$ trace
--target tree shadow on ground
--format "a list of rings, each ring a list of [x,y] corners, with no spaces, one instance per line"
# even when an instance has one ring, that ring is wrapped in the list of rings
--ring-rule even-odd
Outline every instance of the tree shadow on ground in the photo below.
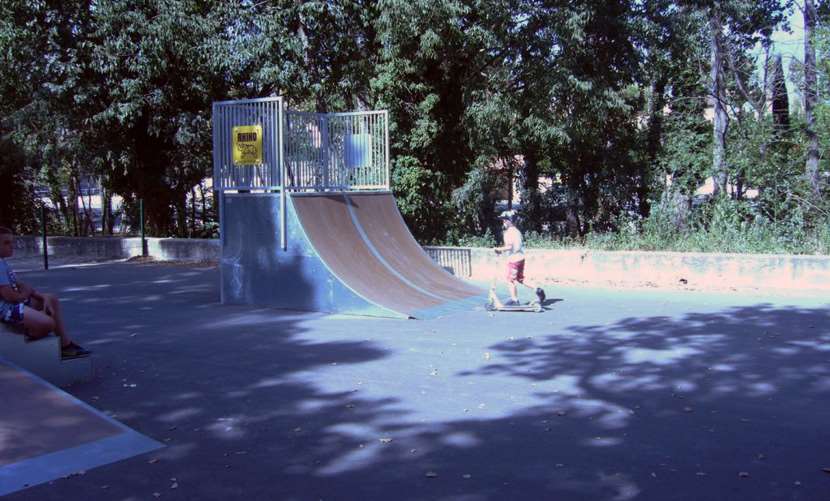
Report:
[[[300,339],[304,330],[299,322],[309,315],[248,306],[219,306],[216,269],[122,264],[96,270],[64,269],[27,277],[32,282],[43,282],[62,296],[71,332],[94,352],[97,374],[94,383],[72,387],[69,391],[136,430],[164,443],[167,447],[156,454],[158,462],[134,459],[102,467],[77,480],[71,499],[90,499],[101,494],[101,485],[107,485],[107,499],[152,499],[152,492],[168,490],[173,477],[181,485],[200,486],[195,498],[230,499],[271,488],[274,458],[281,466],[301,464],[312,456],[326,457],[358,444],[331,437],[307,448],[308,435],[332,420],[350,419],[358,422],[376,419],[386,403],[353,404],[360,399],[349,393],[326,394],[290,375],[335,363],[354,364],[383,357],[383,351],[370,343],[342,341],[313,343]],[[46,485],[17,493],[20,499],[66,497],[66,492]],[[243,487],[232,480],[240,470],[250,471],[249,463],[257,466],[259,478]]]
[[[543,426],[561,439],[551,449],[559,464],[581,463],[580,473],[594,472],[596,482],[586,490],[600,489],[601,479],[619,480],[618,492],[562,493],[568,498],[621,499],[634,492],[650,499],[818,499],[830,485],[821,470],[828,457],[815,444],[829,441],[827,399],[830,394],[830,313],[825,309],[780,308],[762,304],[712,313],[690,313],[681,318],[661,317],[629,318],[610,325],[576,326],[555,334],[512,340],[492,346],[501,361],[461,375],[468,376],[495,375],[522,378],[534,383],[545,405],[522,412],[526,430]],[[582,478],[583,486],[590,484],[590,478]]]
[[[527,499],[821,499],[830,487],[825,474],[828,412],[830,319],[824,309],[782,308],[764,304],[685,316],[630,318],[606,325],[581,325],[484,346],[493,357],[474,366],[464,365],[441,382],[459,393],[474,381],[476,390],[504,403],[505,413],[484,417],[413,419],[416,410],[441,405],[414,385],[405,394],[388,391],[385,397],[364,393],[357,384],[351,390],[328,391],[314,375],[334,365],[355,367],[406,354],[394,353],[381,343],[368,341],[344,323],[331,322],[332,341],[306,335],[311,316],[243,306],[217,306],[213,270],[148,268],[140,274],[111,271],[107,288],[93,276],[77,278],[67,306],[75,309],[74,328],[86,334],[102,363],[97,383],[75,388],[72,393],[168,446],[158,453],[105,466],[76,477],[18,493],[9,499],[150,499],[159,496],[178,499],[445,499],[478,500]],[[526,383],[523,395],[499,387],[506,379]],[[85,308],[103,295],[108,298],[108,310]],[[382,328],[397,329],[404,323],[391,322]],[[405,373],[389,373],[387,378],[407,378]]]

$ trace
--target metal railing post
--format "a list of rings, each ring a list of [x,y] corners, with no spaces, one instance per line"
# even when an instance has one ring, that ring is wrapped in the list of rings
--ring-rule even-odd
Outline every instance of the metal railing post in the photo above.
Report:
[[[148,255],[148,251],[145,232],[145,219],[144,200],[140,198],[139,202],[140,206],[140,231],[141,239],[142,257],[146,257]]]
[[[322,163],[321,167],[323,171],[323,191],[327,191],[331,182],[331,166],[330,149],[330,137],[329,122],[327,116],[324,114],[320,114],[319,118],[320,122]],[[339,184],[339,176],[337,181]]]
[[[389,135],[389,114],[388,110],[383,110],[384,122],[384,131],[385,153],[385,185],[386,189],[391,189],[391,179],[390,160],[391,152],[390,154]]]
[[[279,107],[278,116],[278,133],[279,165],[281,190],[280,207],[280,243],[283,251],[287,250],[287,231],[286,227],[287,223],[286,208],[287,204],[286,201],[288,185],[286,163],[284,157],[284,146],[283,101],[281,97],[278,102]]]

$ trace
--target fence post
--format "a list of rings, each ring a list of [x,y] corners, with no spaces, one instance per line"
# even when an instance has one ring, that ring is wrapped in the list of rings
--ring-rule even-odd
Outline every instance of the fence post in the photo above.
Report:
[[[383,110],[384,122],[384,134],[385,162],[385,188],[389,191],[391,188],[391,174],[390,159],[391,155],[389,137],[389,114],[388,110]]]
[[[48,256],[47,224],[47,210],[44,204],[41,208],[42,236],[43,260],[44,271],[49,269]]]
[[[140,229],[141,239],[142,257],[146,257],[148,255],[148,251],[145,233],[145,220],[144,203],[143,198],[139,200],[140,208]]]

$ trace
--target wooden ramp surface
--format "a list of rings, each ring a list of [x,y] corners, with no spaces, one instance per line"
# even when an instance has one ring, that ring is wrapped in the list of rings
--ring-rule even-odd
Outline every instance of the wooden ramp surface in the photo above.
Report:
[[[483,291],[445,271],[428,256],[410,233],[398,209],[392,193],[351,193],[347,195],[350,201],[351,209],[368,240],[389,265],[411,283],[420,288],[449,300],[462,300],[474,296],[481,296]]]
[[[392,194],[387,192],[362,194],[337,192],[332,193],[292,194],[292,203],[300,223],[311,245],[333,274],[355,293],[381,307],[415,318],[439,316],[459,308],[469,309],[472,303],[481,304],[487,293],[454,277],[435,264],[423,251],[409,232],[397,208]]]
[[[413,289],[377,259],[360,235],[349,214],[347,199],[342,194],[316,195],[308,196],[292,196],[294,207],[307,236],[318,254],[334,273],[349,287],[363,297],[379,305],[410,316],[416,316],[417,311],[438,306],[442,303],[441,299]]]
[[[161,447],[158,443],[139,434],[39,378],[0,359],[0,465],[0,496],[34,485],[56,479],[66,475],[123,459]]]

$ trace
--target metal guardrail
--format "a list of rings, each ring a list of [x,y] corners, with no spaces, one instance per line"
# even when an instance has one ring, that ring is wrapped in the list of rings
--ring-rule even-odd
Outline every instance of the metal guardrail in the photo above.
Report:
[[[469,248],[445,247],[435,246],[426,246],[422,248],[437,264],[449,272],[459,277],[468,278],[472,276],[472,250]]]
[[[213,143],[214,189],[221,191],[247,189],[278,189],[282,186],[281,173],[280,144],[283,103],[282,97],[217,102],[213,103]],[[238,147],[237,136],[242,144],[251,134],[255,135],[252,142],[259,145],[259,155],[252,160],[235,157],[234,146]],[[259,127],[255,132],[242,129]]]
[[[341,113],[312,113],[288,111],[286,115],[286,155],[288,183],[289,187],[296,190],[318,191],[335,190],[376,190],[389,188],[388,111],[376,111]]]
[[[388,120],[388,111],[372,111],[341,113],[312,113],[286,110],[281,96],[268,98],[217,102],[213,104],[213,143],[214,189],[221,191],[232,190],[281,190],[283,186],[296,191],[317,191],[388,190],[390,186],[390,166]]]

